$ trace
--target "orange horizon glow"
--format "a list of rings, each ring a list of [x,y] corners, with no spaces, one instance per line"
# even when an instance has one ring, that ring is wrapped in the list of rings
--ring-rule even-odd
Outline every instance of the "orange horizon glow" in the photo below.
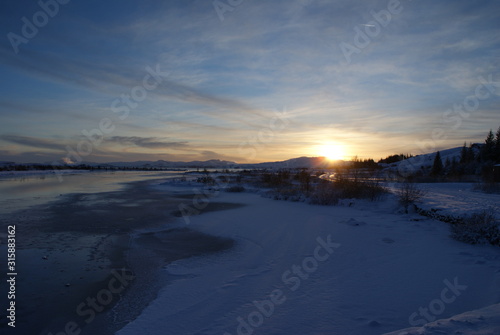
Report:
[[[335,143],[331,142],[332,143],[328,143],[320,145],[315,150],[317,155],[324,157],[328,160],[331,161],[345,160],[349,155],[345,146],[339,143]]]

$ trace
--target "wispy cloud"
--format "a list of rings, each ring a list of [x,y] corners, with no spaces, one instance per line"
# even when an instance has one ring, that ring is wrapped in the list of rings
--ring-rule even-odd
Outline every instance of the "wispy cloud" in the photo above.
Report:
[[[27,50],[18,56],[14,54],[4,46],[0,46],[0,58],[4,64],[18,69],[31,76],[35,76],[43,80],[49,80],[64,84],[78,85],[87,89],[100,92],[107,92],[111,95],[117,95],[125,90],[129,91],[134,87],[141,84],[144,77],[147,73],[145,67],[141,69],[133,68],[125,68],[107,63],[92,63],[81,59],[63,58],[57,54],[53,53]],[[156,96],[167,99],[174,99],[186,102],[217,107],[222,109],[255,114],[259,114],[258,109],[252,107],[241,101],[227,97],[215,95],[185,84],[171,80],[168,76],[164,75],[159,86],[150,93]],[[152,68],[159,69],[162,74],[168,73],[169,69],[158,64],[149,64]]]
[[[60,142],[53,140],[25,136],[9,135],[0,135],[0,139],[7,142],[29,147],[36,148],[55,150],[64,151],[64,146]]]
[[[160,138],[154,137],[149,137],[127,136],[113,136],[106,139],[106,142],[111,143],[116,143],[127,146],[133,145],[139,147],[153,149],[184,149],[188,147],[188,143],[180,141],[166,142]]]
[[[152,1],[140,6],[131,1],[120,1],[120,10],[116,11],[116,2],[104,3],[91,11],[87,2],[76,2],[68,6],[16,55],[6,42],[0,46],[0,67],[4,76],[0,88],[5,94],[0,98],[1,134],[15,134],[19,137],[0,138],[24,152],[21,146],[49,150],[80,140],[83,129],[97,128],[102,117],[113,119],[117,131],[107,135],[95,155],[100,159],[133,159],[161,152],[162,157],[185,159],[200,157],[238,157],[239,144],[259,135],[259,131],[268,127],[275,109],[287,108],[290,122],[272,141],[260,147],[256,160],[283,159],[312,152],[309,147],[331,138],[350,146],[360,156],[391,154],[395,147],[416,148],[415,143],[430,136],[428,130],[441,123],[443,112],[474,92],[479,76],[494,75],[497,82],[500,68],[499,3],[494,1],[400,1],[404,11],[397,15],[347,64],[339,46],[341,42],[354,43],[356,29],[374,28],[372,12],[387,9],[387,0],[363,0],[341,1],[310,0],[246,1],[220,22],[211,1]],[[130,93],[132,88],[142,83],[146,65],[155,68],[156,64],[165,74],[161,84],[133,109],[125,121],[119,121],[110,108],[112,101]],[[464,119],[462,126],[438,145],[453,145],[452,141],[461,138],[476,142],[483,139],[475,137],[493,124],[500,105],[497,95],[491,95],[469,119]],[[20,20],[10,18],[26,15],[23,5],[11,3],[12,13],[0,7],[0,25],[7,31],[19,30]],[[54,138],[65,139],[51,143]]]

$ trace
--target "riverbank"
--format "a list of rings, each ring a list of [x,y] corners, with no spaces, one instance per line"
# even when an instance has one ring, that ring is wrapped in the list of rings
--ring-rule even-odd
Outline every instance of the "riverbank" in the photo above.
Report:
[[[109,192],[63,194],[56,201],[1,215],[2,233],[8,225],[16,225],[18,241],[17,249],[18,279],[16,328],[7,327],[6,320],[2,319],[0,327],[5,334],[53,334],[70,329],[81,329],[83,334],[111,334],[138,316],[144,307],[156,297],[157,292],[167,279],[161,275],[161,268],[172,261],[201,254],[220,251],[232,247],[232,240],[194,232],[187,228],[179,229],[168,229],[169,223],[176,219],[172,214],[184,200],[149,186],[152,181],[140,181],[126,184],[122,189]]]

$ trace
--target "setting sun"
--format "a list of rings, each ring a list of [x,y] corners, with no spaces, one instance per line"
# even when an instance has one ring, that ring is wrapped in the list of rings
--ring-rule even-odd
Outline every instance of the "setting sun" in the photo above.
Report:
[[[320,156],[323,156],[332,161],[337,160],[341,160],[345,158],[346,153],[344,147],[340,145],[336,144],[327,144],[319,146],[318,151],[317,151]]]

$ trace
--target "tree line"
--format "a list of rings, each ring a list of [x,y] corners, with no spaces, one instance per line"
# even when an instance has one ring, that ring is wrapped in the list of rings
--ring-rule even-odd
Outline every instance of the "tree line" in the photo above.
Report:
[[[439,150],[435,155],[430,175],[435,177],[447,175],[445,176],[480,175],[487,180],[493,178],[493,166],[500,163],[500,126],[495,135],[490,128],[483,144],[476,144],[470,143],[468,147],[465,142],[460,153],[460,157],[451,159],[447,158],[444,164]]]

